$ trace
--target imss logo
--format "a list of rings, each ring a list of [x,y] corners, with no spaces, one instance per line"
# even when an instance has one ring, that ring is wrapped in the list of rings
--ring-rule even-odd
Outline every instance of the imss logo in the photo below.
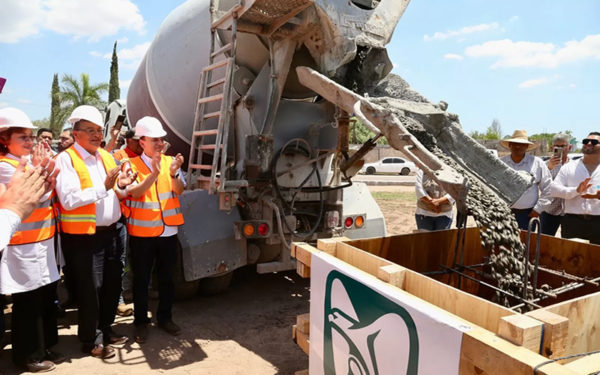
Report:
[[[324,373],[328,375],[359,375],[418,374],[419,342],[415,323],[407,310],[366,286],[355,280],[333,269],[327,276],[325,290],[324,313],[324,347],[323,359]]]

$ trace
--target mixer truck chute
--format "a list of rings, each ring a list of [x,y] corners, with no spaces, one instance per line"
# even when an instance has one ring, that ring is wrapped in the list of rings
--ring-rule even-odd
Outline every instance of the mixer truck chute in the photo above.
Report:
[[[127,99],[127,113],[130,125],[145,115],[159,118],[166,128],[172,152],[191,156],[187,162],[189,189],[180,197],[186,222],[179,232],[183,277],[188,281],[226,274],[244,265],[257,263],[260,273],[294,268],[288,248],[292,240],[310,241],[340,235],[353,238],[386,235],[384,216],[365,186],[351,181],[361,157],[374,143],[370,141],[353,159],[349,152],[348,142],[350,114],[357,112],[374,124],[376,133],[382,132],[391,141],[397,138],[392,127],[381,127],[368,103],[363,101],[356,112],[352,107],[361,97],[354,97],[352,103],[328,97],[316,87],[301,81],[302,69],[310,69],[338,83],[333,92],[342,86],[360,93],[374,91],[377,83],[390,73],[392,67],[385,48],[409,0],[244,0],[189,0],[173,11],[158,31],[131,83]],[[447,119],[444,109],[428,105],[411,104],[413,121]],[[412,158],[434,175],[444,164],[436,156],[423,152],[414,152]],[[516,189],[503,197],[513,198],[527,183],[516,183]],[[462,180],[452,177],[457,196],[461,194]],[[415,139],[415,150],[424,150]],[[452,154],[453,144],[446,149]]]

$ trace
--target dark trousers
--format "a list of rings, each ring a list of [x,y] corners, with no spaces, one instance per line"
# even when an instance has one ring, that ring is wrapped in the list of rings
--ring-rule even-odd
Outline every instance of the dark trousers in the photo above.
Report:
[[[41,361],[45,355],[45,350],[55,345],[58,341],[57,318],[57,313],[54,301],[54,296],[58,282],[54,282],[31,291],[12,294],[13,305],[12,310],[12,352],[13,362],[18,365],[22,365],[28,362],[35,361]]]
[[[445,216],[428,216],[415,214],[416,223],[418,229],[426,230],[430,231],[441,230],[449,229],[452,223],[452,218]]]
[[[126,230],[123,224],[117,221],[115,229],[99,231],[93,235],[77,235],[62,233],[62,239],[63,253],[76,286],[78,306],[78,338],[85,348],[103,343],[104,336],[112,333],[111,326],[114,321],[121,289],[122,264],[121,260],[125,245],[122,239]]]
[[[134,324],[138,325],[142,324],[146,324],[150,322],[147,312],[148,310],[148,287],[153,267],[155,265],[158,279],[159,301],[156,316],[159,323],[172,321],[172,307],[175,289],[173,277],[177,258],[177,235],[166,237],[142,237],[130,236],[129,240],[131,260],[131,265],[133,273],[133,282]]]
[[[554,236],[561,224],[562,216],[558,215],[553,215],[543,212],[541,215],[541,233],[547,235]]]
[[[533,209],[534,208],[530,208],[528,209],[511,209],[512,212],[518,224],[519,229],[525,230],[526,232],[528,229],[529,222],[530,218],[529,215]]]
[[[580,238],[589,240],[593,244],[600,244],[600,216],[564,214],[561,224],[562,224],[562,229],[561,236],[564,238]]]

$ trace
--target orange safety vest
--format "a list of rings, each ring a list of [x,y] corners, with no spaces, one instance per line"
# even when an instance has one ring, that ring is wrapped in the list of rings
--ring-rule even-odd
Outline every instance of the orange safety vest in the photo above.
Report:
[[[163,155],[161,157],[161,171],[153,186],[148,189],[143,196],[137,199],[130,197],[125,201],[130,210],[130,213],[127,220],[127,228],[130,235],[141,237],[158,237],[164,232],[164,225],[173,226],[183,225],[184,221],[181,211],[179,199],[173,190],[173,184],[170,175],[170,170],[171,158]],[[133,171],[138,173],[138,178],[141,182],[149,176],[151,172],[140,156],[130,159]]]
[[[56,216],[53,204],[55,199],[53,192],[47,201],[39,202],[36,208],[29,217],[22,221],[17,230],[13,235],[10,241],[9,245],[19,245],[40,242],[51,238],[55,235],[56,225]],[[16,169],[19,165],[19,161],[1,156],[0,162],[5,162],[11,165]]]
[[[93,203],[70,210],[65,209],[59,202],[59,207],[61,227],[61,232],[72,234],[95,234],[96,230],[96,213],[95,204]],[[70,156],[74,168],[79,178],[81,186],[81,190],[88,188],[93,187],[92,180],[85,164],[81,156],[73,146],[64,151]],[[104,167],[107,172],[117,166],[111,154],[101,148],[97,148],[99,153]]]
[[[124,159],[129,159],[129,157],[126,152],[126,151],[122,149],[119,149],[113,152],[113,154],[114,159],[120,161]]]

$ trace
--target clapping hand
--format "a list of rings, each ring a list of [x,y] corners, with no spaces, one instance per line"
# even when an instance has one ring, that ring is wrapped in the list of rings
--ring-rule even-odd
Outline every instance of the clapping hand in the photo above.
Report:
[[[50,147],[45,141],[40,141],[33,147],[33,151],[31,157],[31,162],[33,166],[37,166],[41,164],[43,160],[47,158],[50,159],[52,154]]]
[[[115,168],[110,169],[107,173],[104,183],[105,188],[107,191],[113,189],[119,175],[119,167],[115,167]]]
[[[179,153],[173,158],[173,160],[170,166],[170,172],[171,176],[174,176],[181,167],[184,161],[184,157]]]

